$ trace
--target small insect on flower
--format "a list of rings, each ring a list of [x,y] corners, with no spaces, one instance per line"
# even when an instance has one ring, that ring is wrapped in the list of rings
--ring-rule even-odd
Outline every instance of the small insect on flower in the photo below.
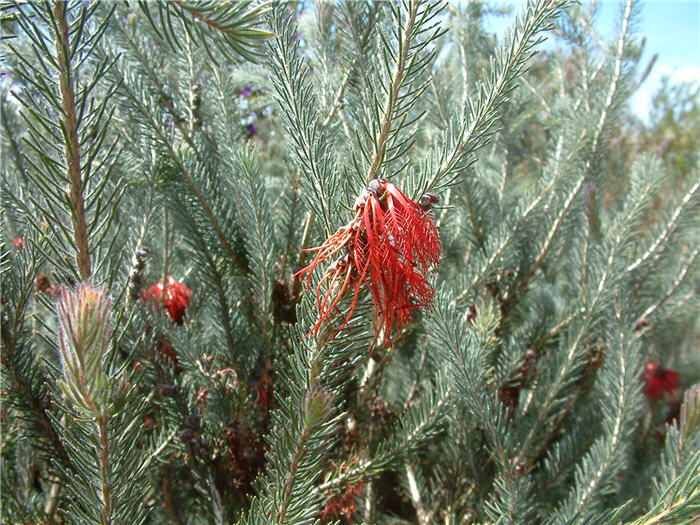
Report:
[[[294,278],[307,274],[306,290],[310,290],[312,274],[317,267],[330,259],[335,258],[316,287],[316,292],[319,320],[310,332],[317,336],[325,322],[330,322],[332,315],[347,292],[352,291],[352,299],[340,327],[334,331],[334,336],[346,327],[356,307],[360,290],[364,285],[369,289],[375,309],[375,341],[383,331],[384,344],[391,347],[391,332],[410,320],[415,310],[429,305],[434,292],[426,277],[430,270],[437,267],[442,249],[436,225],[427,211],[406,196],[392,183],[384,179],[373,179],[356,200],[354,217],[348,224],[340,228],[320,246],[306,250],[317,253],[312,262],[295,274]],[[435,203],[438,198],[431,193],[429,199]]]

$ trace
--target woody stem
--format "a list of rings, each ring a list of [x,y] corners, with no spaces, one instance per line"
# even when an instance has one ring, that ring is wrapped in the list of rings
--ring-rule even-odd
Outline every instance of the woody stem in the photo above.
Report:
[[[84,182],[81,175],[81,162],[79,150],[78,121],[75,103],[75,96],[70,59],[70,44],[69,39],[70,29],[66,19],[66,2],[58,1],[54,3],[53,14],[57,27],[55,47],[57,56],[56,61],[59,73],[62,113],[62,123],[65,130],[65,155],[67,166],[67,177],[70,182],[70,190],[69,194],[72,210],[71,215],[73,226],[73,239],[77,252],[76,257],[81,278],[85,280],[89,278],[91,274],[90,256],[88,242],[88,231],[83,193],[84,189]]]

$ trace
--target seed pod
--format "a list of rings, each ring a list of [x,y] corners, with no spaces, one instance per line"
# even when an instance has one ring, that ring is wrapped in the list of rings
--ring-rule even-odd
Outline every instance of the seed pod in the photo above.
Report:
[[[374,179],[369,182],[366,191],[375,194],[379,194],[381,187],[381,181],[378,179]]]
[[[195,428],[199,426],[201,420],[201,416],[197,413],[192,413],[188,415],[187,415],[185,419],[185,423],[188,427]]]
[[[35,284],[35,294],[44,294],[55,300],[58,295],[60,290],[56,286],[52,285],[51,281],[48,275],[44,274],[39,274],[36,279]]]
[[[436,193],[428,192],[422,196],[419,200],[419,205],[425,212],[432,208],[433,205],[439,203],[439,197]]]
[[[645,318],[642,318],[635,324],[634,331],[638,331],[646,327],[650,324],[649,320]]]
[[[273,314],[274,319],[278,322],[282,322],[283,321],[292,324],[296,322],[296,313],[295,306],[292,300],[288,284],[286,280],[276,280],[274,283],[272,292]]]
[[[146,265],[146,258],[149,252],[147,248],[139,246],[135,251],[132,257],[129,275],[128,291],[130,300],[135,301],[138,299],[139,293],[144,285],[143,273]]]
[[[160,391],[161,395],[166,396],[173,395],[179,392],[180,387],[177,383],[173,385],[163,385],[160,387]]]

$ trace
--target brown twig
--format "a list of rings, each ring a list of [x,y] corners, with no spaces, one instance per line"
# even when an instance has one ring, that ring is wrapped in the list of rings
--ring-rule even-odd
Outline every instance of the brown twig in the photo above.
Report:
[[[163,472],[163,488],[164,502],[166,510],[171,521],[176,525],[184,525],[177,512],[174,506],[170,490],[170,479],[168,471],[167,465],[164,464],[162,474]]]
[[[88,234],[83,195],[83,181],[81,177],[78,128],[75,104],[75,97],[68,53],[70,49],[69,36],[69,27],[66,20],[66,2],[58,1],[54,4],[53,14],[58,28],[55,45],[57,56],[56,62],[59,70],[60,89],[63,114],[62,119],[66,139],[65,154],[67,165],[67,174],[70,181],[70,198],[73,210],[71,214],[72,218],[74,241],[77,252],[77,260],[81,277],[85,280],[90,277],[91,271],[88,241]]]
[[[111,495],[111,471],[109,459],[109,446],[107,438],[106,418],[103,416],[97,419],[97,424],[100,447],[100,456],[102,504],[103,504],[102,513],[103,520],[106,525],[111,525],[112,521],[111,514],[112,514]]]
[[[12,391],[15,395],[22,396],[34,414],[39,425],[51,443],[55,455],[54,459],[58,459],[64,467],[68,467],[70,463],[66,452],[56,432],[44,410],[39,404],[39,400],[35,398],[31,389],[31,382],[16,369],[14,359],[16,350],[17,336],[20,330],[19,322],[20,318],[18,314],[14,319],[13,327],[3,324],[0,334],[2,343],[0,347],[0,362],[6,369],[13,382],[14,387]],[[22,288],[23,292],[19,298],[15,307],[15,312],[19,313],[23,311],[29,299],[32,282],[35,272],[33,263],[26,273]]]

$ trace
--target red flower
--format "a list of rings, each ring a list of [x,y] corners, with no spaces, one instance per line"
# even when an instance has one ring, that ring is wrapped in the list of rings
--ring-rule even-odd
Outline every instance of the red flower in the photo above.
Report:
[[[192,399],[198,401],[201,407],[202,404],[207,402],[206,401],[208,396],[208,389],[204,388],[200,388],[193,396]]]
[[[375,308],[375,339],[383,329],[385,344],[390,345],[393,327],[399,328],[411,318],[416,308],[428,306],[433,296],[433,289],[426,279],[429,270],[438,265],[442,247],[434,221],[419,205],[407,197],[393,184],[384,179],[373,179],[355,203],[355,217],[327,239],[321,246],[307,250],[317,252],[311,264],[299,271],[294,277],[308,273],[306,290],[310,288],[312,274],[316,267],[333,257],[338,257],[328,268],[316,288],[319,319],[311,331],[317,336],[324,321],[329,321],[340,300],[349,289],[353,290],[352,302],[344,314],[345,318],[341,326],[335,331],[336,336],[348,323],[356,306],[360,289],[363,284],[369,289]]]
[[[149,415],[145,414],[144,415],[144,429],[147,431],[151,431],[155,429],[157,425],[156,424],[153,419]]]
[[[163,298],[163,292],[164,288],[163,281],[142,291],[142,297],[153,305],[162,304],[166,308],[168,317],[174,322],[178,324],[182,324],[185,311],[189,303],[191,295],[191,290],[185,284],[180,283],[170,276],[167,276],[167,284],[165,287],[165,298]]]
[[[20,237],[16,237],[18,238],[14,238],[12,241],[13,246],[17,249],[21,249],[24,248],[24,242],[22,238]]]
[[[267,364],[262,367],[262,372],[260,377],[254,384],[254,390],[256,393],[256,398],[254,402],[264,411],[266,417],[269,415],[270,410],[274,397],[274,383],[272,375],[274,369],[271,365]]]
[[[342,492],[335,493],[329,492],[326,497],[328,498],[321,514],[321,523],[326,523],[339,520],[341,516],[345,518],[348,523],[352,523],[352,516],[357,509],[356,499],[362,491],[364,484],[364,479],[361,478],[353,483],[349,483]],[[339,471],[341,473],[346,472],[357,465],[357,457],[353,457],[347,463],[343,462],[340,466]]]
[[[362,480],[356,485],[348,487],[345,492],[331,497],[327,502],[321,514],[321,522],[326,523],[338,520],[341,516],[345,518],[348,523],[352,523],[352,516],[357,509],[356,500],[357,496],[361,493],[363,486]]]
[[[165,338],[162,338],[157,344],[157,349],[160,354],[164,357],[170,358],[170,359],[175,366],[177,371],[179,363],[176,350],[169,344]]]
[[[642,378],[644,385],[643,389],[645,394],[649,399],[656,400],[660,398],[665,391],[669,393],[678,387],[678,380],[680,376],[679,372],[673,370],[661,368],[657,363],[649,362],[645,366]]]

